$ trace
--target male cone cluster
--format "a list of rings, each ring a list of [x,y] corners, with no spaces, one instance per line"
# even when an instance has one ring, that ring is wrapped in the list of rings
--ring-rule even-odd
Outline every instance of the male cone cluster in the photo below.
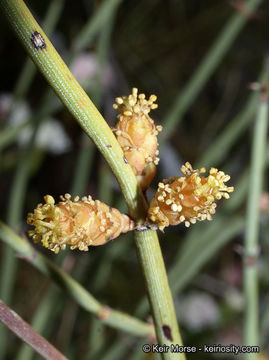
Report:
[[[51,195],[44,196],[45,204],[39,204],[33,213],[28,214],[27,222],[35,228],[28,232],[35,242],[41,242],[43,246],[57,253],[68,245],[72,248],[87,251],[89,246],[95,246],[102,245],[124,233],[135,229],[150,228],[158,228],[162,231],[166,226],[184,223],[187,228],[198,221],[211,220],[216,208],[215,200],[223,198],[228,199],[230,194],[235,188],[224,185],[231,177],[215,168],[211,168],[207,177],[203,176],[205,169],[194,170],[188,161],[181,168],[183,176],[176,176],[169,179],[165,179],[159,183],[157,191],[150,204],[144,226],[137,226],[127,215],[121,214],[118,210],[88,196],[81,199],[75,197],[73,201],[68,193],[61,200],[57,205]],[[155,95],[151,95],[147,101],[144,94],[139,94],[137,89],[133,88],[131,95],[116,98],[114,106],[119,112],[117,124],[113,130],[118,141],[123,150],[125,158],[131,166],[137,178],[139,184],[144,191],[148,188],[156,172],[156,166],[159,162],[157,134],[162,130],[162,126],[155,126],[154,122],[149,116],[149,112],[157,107]]]

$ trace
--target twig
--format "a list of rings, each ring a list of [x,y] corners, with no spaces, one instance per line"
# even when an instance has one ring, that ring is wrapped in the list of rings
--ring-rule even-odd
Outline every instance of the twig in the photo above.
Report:
[[[173,130],[179,123],[192,103],[195,101],[199,93],[223,58],[223,57],[228,50],[243,27],[246,23],[248,19],[244,14],[237,12],[236,11],[226,24],[199,65],[189,81],[179,94],[172,105],[165,119],[163,136],[166,138],[171,134]],[[258,6],[262,0],[249,0],[245,5],[245,11],[252,13]]]
[[[264,160],[265,156],[267,132],[268,116],[267,89],[267,85],[261,88],[260,101],[254,126],[250,173],[248,199],[247,207],[245,240],[244,257],[244,285],[245,307],[244,342],[245,345],[259,345],[259,335],[258,316],[259,312],[258,297],[258,273],[257,262],[259,250],[258,240],[259,232],[259,200],[261,195],[265,161]],[[256,359],[258,354],[246,354],[246,359]]]
[[[42,356],[46,359],[61,360],[67,360],[67,358],[62,354],[51,344],[44,338],[40,335],[27,323],[16,313],[12,310],[0,300],[0,321],[4,324],[14,333],[25,342],[33,348]]]
[[[228,153],[231,148],[239,137],[248,127],[252,120],[255,115],[257,107],[258,96],[257,92],[251,92],[248,97],[248,99],[242,111],[241,111],[230,121],[222,132],[216,138],[210,145],[199,160],[199,161],[194,165],[198,167],[203,166],[207,167],[211,164],[216,164],[223,160]],[[261,72],[258,78],[260,83],[267,79],[269,74],[268,60],[266,57],[264,67]],[[229,207],[230,202],[226,202],[225,206]],[[236,191],[234,195],[236,196]],[[235,197],[233,195],[232,199]]]
[[[150,325],[143,322],[133,317],[110,308],[109,309],[96,300],[91,294],[69,275],[64,272],[48,259],[37,251],[25,240],[20,237],[4,224],[0,221],[0,238],[22,256],[26,260],[33,265],[43,273],[48,276],[63,289],[81,306],[86,310],[94,314],[106,324],[117,329],[124,331],[136,336],[146,337],[154,334],[154,328]]]
[[[0,0],[0,4],[13,29],[30,56],[56,93],[84,130],[94,142],[108,163],[117,178],[129,208],[130,215],[138,222],[144,222],[147,208],[147,204],[131,168],[124,160],[122,150],[111,130],[91,101],[75,79],[27,8],[22,0]],[[173,342],[181,345],[182,343],[178,328],[173,301],[169,287],[163,260],[156,232],[152,231],[137,232],[136,241],[146,282],[156,328],[162,326],[156,330],[159,343],[169,345]],[[185,354],[162,353],[163,359],[185,359]],[[150,283],[148,279],[154,279],[156,269],[151,266],[154,262],[159,269],[158,273],[161,277]],[[166,289],[159,300],[159,306],[156,306],[155,295],[160,293],[160,289]],[[168,332],[163,330],[168,327],[171,336],[167,336]],[[155,252],[148,252],[149,248],[154,248]],[[161,324],[159,319],[168,321]],[[119,317],[116,321],[121,322]]]

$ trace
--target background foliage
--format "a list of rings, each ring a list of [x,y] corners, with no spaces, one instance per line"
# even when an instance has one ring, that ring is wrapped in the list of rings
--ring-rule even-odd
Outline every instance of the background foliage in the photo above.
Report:
[[[241,344],[244,301],[242,294],[242,242],[244,235],[244,219],[247,194],[245,186],[248,176],[253,123],[257,106],[255,91],[251,90],[249,84],[258,80],[267,65],[269,6],[265,0],[251,16],[235,40],[223,55],[220,62],[197,95],[191,94],[189,104],[181,114],[171,115],[188,83],[218,35],[232,16],[241,10],[245,17],[243,2],[213,1],[152,0],[144,1],[109,1],[114,4],[98,19],[96,29],[84,38],[81,29],[94,18],[103,2],[97,1],[60,2],[51,0],[58,5],[58,18],[50,39],[66,62],[71,62],[71,69],[100,109],[111,126],[115,125],[116,112],[111,108],[115,97],[129,94],[133,85],[148,95],[153,93],[158,96],[159,109],[151,116],[163,127],[172,116],[174,120],[169,132],[160,136],[160,162],[156,179],[147,194],[150,199],[159,180],[178,174],[181,164],[186,161],[203,166],[217,167],[230,173],[236,190],[225,206],[221,204],[213,222],[194,225],[189,229],[180,226],[169,229],[159,236],[171,282],[185,345],[210,344]],[[122,210],[126,210],[119,188],[105,163],[70,115],[49,91],[47,84],[37,72],[28,90],[24,86],[30,78],[29,64],[25,79],[19,83],[19,78],[28,58],[3,18],[0,23],[2,68],[0,105],[1,217],[20,234],[26,235],[26,216],[46,193],[56,197],[67,192],[77,195],[89,194]],[[79,307],[27,262],[18,259],[0,242],[1,264],[1,297],[27,321],[35,324],[36,328],[70,359],[151,359],[141,352],[141,341],[106,327]],[[147,318],[145,295],[144,285],[131,235],[127,234],[103,247],[91,248],[88,253],[66,252],[58,256],[39,249],[69,272],[96,297],[112,307]],[[269,229],[267,204],[261,216],[261,255],[259,259],[261,338],[263,349],[268,351],[269,310],[268,277]],[[30,359],[29,349],[9,332],[3,359]],[[28,1],[27,4],[41,24],[46,15],[48,3]],[[194,354],[189,359],[215,359],[221,356]]]

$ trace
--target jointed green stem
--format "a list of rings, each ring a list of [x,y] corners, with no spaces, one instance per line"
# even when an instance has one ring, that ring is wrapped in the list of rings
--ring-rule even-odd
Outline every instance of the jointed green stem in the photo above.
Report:
[[[52,344],[48,343],[46,339],[41,336],[26,322],[23,319],[4,303],[0,299],[0,321],[8,327],[11,331],[28,344],[38,352],[42,357],[46,359],[63,360],[67,360],[67,358],[56,349]]]
[[[245,307],[244,343],[246,346],[251,345],[255,346],[259,344],[259,335],[258,316],[259,312],[258,301],[258,272],[257,263],[259,248],[258,242],[259,228],[259,204],[262,187],[263,175],[264,169],[268,118],[268,106],[265,92],[261,94],[261,100],[258,109],[257,117],[255,121],[253,136],[252,152],[251,157],[251,165],[247,208],[244,258],[244,293],[246,302]],[[245,358],[253,360],[257,358],[257,354],[247,354]]]
[[[171,294],[167,278],[159,244],[156,232],[152,231],[146,231],[144,232],[136,232],[136,244],[143,270],[148,291],[150,296],[149,297],[151,308],[155,314],[155,324],[156,334],[160,343],[168,345],[172,343],[182,343],[180,335],[177,326],[176,317]],[[184,359],[184,354],[182,357],[178,354],[171,354],[171,359]],[[163,279],[160,283],[159,279]]]
[[[78,159],[70,192],[74,197],[75,195],[84,196],[90,173],[93,156],[95,152],[93,145],[89,141],[87,136],[84,132],[81,137],[81,148],[78,155]],[[46,328],[46,333],[49,326],[51,317],[49,314],[51,314],[55,308],[55,302],[57,301],[58,291],[54,286],[50,286],[48,292],[40,305],[35,312],[32,324],[33,327],[38,333],[43,334]],[[99,51],[97,51],[99,60],[99,64],[103,64],[106,59],[106,53],[103,49],[104,47],[108,47],[109,43],[107,40],[107,36],[103,35],[104,32],[111,32],[110,25],[111,21],[107,21],[102,29],[101,35],[98,40],[98,42],[103,44],[103,46],[98,46]],[[104,341],[104,339],[100,334],[99,329],[106,327],[98,319],[94,318],[90,321],[98,326],[98,334],[93,339],[92,343],[95,346],[88,345],[89,351],[96,348],[96,343],[100,347]],[[16,360],[27,360],[32,357],[33,351],[29,346],[22,344]],[[92,24],[96,23],[95,18],[99,18],[98,14],[102,13],[102,4],[84,27],[90,29],[94,32],[96,29]],[[56,258],[58,266],[67,254],[62,252],[62,253]],[[65,342],[68,343],[68,338],[72,337],[72,332],[65,333]],[[105,268],[110,268],[110,259],[105,258]],[[87,38],[88,42],[84,41],[84,48],[89,42],[89,38]],[[96,333],[90,329],[89,336]],[[100,76],[97,82],[101,83],[102,80],[100,72]],[[89,357],[89,352],[85,354],[85,359]],[[83,33],[83,28],[77,37],[81,38],[80,33]],[[30,59],[27,60],[32,64],[36,70],[36,68]],[[107,179],[107,176],[102,176],[101,179]],[[114,17],[114,13],[110,13],[110,17]],[[104,271],[103,264],[102,263],[102,271],[102,275]],[[107,203],[110,203],[110,201],[102,199]],[[100,182],[99,186],[102,190],[102,185]],[[95,99],[100,98],[100,96],[95,96]],[[55,8],[53,18],[55,19]],[[112,189],[105,188],[105,189],[107,191]],[[111,0],[106,0],[105,3],[108,2]],[[99,85],[98,89],[102,89]],[[127,243],[123,242],[124,246]],[[58,9],[56,6],[56,12]]]
[[[163,137],[167,138],[183,118],[183,117],[190,106],[196,99],[199,93],[223,58],[223,57],[233,43],[236,37],[249,18],[248,15],[252,13],[258,6],[262,0],[248,0],[245,5],[245,12],[241,12],[237,11],[229,20],[199,65],[189,81],[179,94],[172,105],[165,119]]]
[[[99,112],[73,76],[40,27],[36,22],[22,0],[1,0],[1,4],[13,28],[29,54],[61,100],[73,115],[85,131],[95,143],[111,167],[119,182],[129,207],[131,215],[136,219],[143,218],[146,205],[140,189],[137,186],[136,179],[130,166],[124,162],[123,153],[115,137]],[[40,33],[44,41],[44,49],[39,49],[35,47],[32,40],[35,36],[35,32]]]
[[[258,94],[252,91],[249,95],[246,103],[242,111],[231,120],[220,134],[210,145],[199,160],[195,167],[200,167],[202,166],[207,167],[213,164],[217,164],[224,159],[227,154],[238,138],[247,128],[255,115],[257,107],[258,98]],[[267,80],[269,75],[268,62],[267,57],[265,60],[265,68],[261,72],[258,78],[259,83]],[[229,200],[229,202],[225,203],[227,207],[231,205]],[[233,199],[236,195],[236,191],[232,198]],[[241,187],[237,187],[237,192],[239,188]]]
[[[123,0],[107,0],[102,2],[93,20],[87,24],[82,30],[76,40],[74,44],[74,51],[78,52],[84,49],[92,40],[96,33],[103,29],[105,23],[111,20],[111,17],[122,1]]]
[[[9,200],[8,207],[7,222],[12,228],[17,227],[21,220],[22,211],[27,184],[28,180],[31,161],[31,154],[33,149],[34,135],[33,136],[26,148],[23,151],[20,160],[18,164],[13,183]],[[2,299],[9,304],[14,284],[17,266],[17,260],[12,249],[5,247],[3,254],[3,259],[1,269],[1,281],[0,292]],[[25,95],[31,84],[35,74],[36,68],[30,58],[28,58],[18,80],[14,90],[14,100],[9,111],[9,116],[16,106],[17,100]],[[48,9],[44,22],[44,28],[51,34],[59,18],[64,2],[64,0],[52,0]],[[5,358],[6,337],[6,333],[4,329],[0,328],[0,358]],[[33,120],[28,120],[25,124],[17,126],[17,129],[22,129],[26,123],[33,123]],[[16,134],[16,129],[11,128],[9,133],[12,139],[12,135]],[[3,134],[3,138],[7,142],[11,138]]]
[[[129,208],[130,215],[137,221],[144,221],[147,205],[131,168],[124,160],[123,153],[112,132],[101,115],[90,100],[87,95],[77,82],[27,8],[22,0],[0,0],[0,4],[13,29],[27,51],[56,93],[85,131],[95,143],[107,161],[118,180]],[[159,343],[168,345],[172,342],[182,344],[177,324],[171,293],[169,288],[165,269],[156,233],[152,231],[137,234],[136,241],[149,295]],[[186,356],[168,352],[163,354],[163,359],[184,359]],[[73,287],[68,287],[69,291],[74,295]],[[160,296],[157,300],[155,295]],[[155,263],[155,267],[150,265]]]
[[[46,294],[43,298],[36,311],[31,322],[31,326],[35,329],[35,331],[43,336],[47,336],[44,333],[44,328],[48,329],[50,320],[53,318],[53,313],[55,304],[59,298],[59,289],[53,285]],[[30,347],[23,343],[20,348],[14,360],[29,360],[33,358],[34,350]],[[53,304],[53,306],[50,305]]]
[[[143,336],[154,335],[154,330],[152,326],[121,312],[107,308],[100,303],[85,289],[70,276],[57,267],[55,264],[41,254],[34,250],[34,248],[26,241],[20,237],[4,224],[0,222],[0,237],[3,241],[14,249],[23,258],[29,261],[34,266],[43,273],[48,276],[62,288],[66,290],[71,297],[81,306],[86,310],[98,316],[104,323],[116,328],[130,333],[137,336]]]
[[[22,71],[21,72],[14,91],[14,96],[16,100],[25,96],[31,85],[36,72],[36,68],[31,60],[28,58],[26,61]],[[46,32],[48,36],[50,36],[56,25],[58,21],[64,5],[65,0],[51,0],[50,4],[47,11],[43,24],[43,27]]]
[[[23,207],[30,170],[33,151],[33,146],[38,123],[37,123],[31,138],[25,149],[22,151],[15,174],[11,189],[7,211],[7,223],[13,228],[18,228],[18,226],[22,220]],[[9,304],[12,296],[16,273],[17,267],[17,260],[13,250],[9,247],[5,247],[2,258],[1,270],[0,295],[3,301]],[[5,331],[0,328],[0,358],[4,356],[6,342],[5,339]]]

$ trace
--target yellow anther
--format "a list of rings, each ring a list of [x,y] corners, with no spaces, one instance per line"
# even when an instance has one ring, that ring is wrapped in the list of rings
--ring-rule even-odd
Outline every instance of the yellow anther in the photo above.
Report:
[[[222,198],[229,199],[229,193],[233,191],[233,187],[227,187],[224,182],[229,180],[230,176],[215,168],[211,168],[208,177],[200,175],[206,169],[194,170],[188,162],[181,166],[181,170],[184,176],[165,179],[159,184],[157,192],[150,204],[148,215],[148,219],[162,229],[169,225],[176,225],[184,222],[187,227],[199,220],[200,221],[213,219],[211,215],[215,213],[216,204],[215,201]],[[153,210],[156,206],[160,207],[158,213],[153,213]],[[168,198],[164,202],[165,194],[169,192]]]

